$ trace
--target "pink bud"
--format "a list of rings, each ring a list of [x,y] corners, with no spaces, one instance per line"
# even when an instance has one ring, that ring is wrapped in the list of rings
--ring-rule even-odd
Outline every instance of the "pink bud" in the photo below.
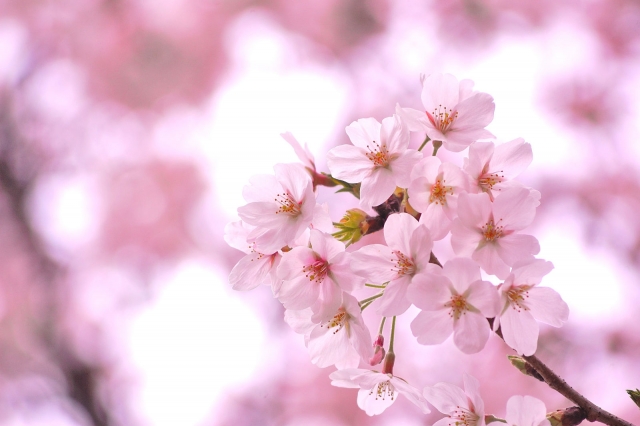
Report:
[[[384,336],[380,334],[376,337],[376,338],[373,343],[373,347],[376,348],[377,346],[382,347],[384,346]]]
[[[380,346],[374,346],[374,356],[369,359],[369,363],[372,367],[373,366],[380,364],[384,358],[386,353],[384,348]]]

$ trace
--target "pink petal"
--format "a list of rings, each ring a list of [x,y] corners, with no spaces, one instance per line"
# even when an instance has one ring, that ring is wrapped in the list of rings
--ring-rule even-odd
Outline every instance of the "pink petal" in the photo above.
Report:
[[[551,262],[540,259],[534,259],[527,262],[519,262],[514,265],[512,271],[514,278],[514,283],[521,285],[525,284],[528,285],[536,285],[540,283],[543,277],[549,273],[554,267]]]
[[[520,137],[509,142],[499,145],[495,148],[495,152],[491,160],[489,170],[491,172],[500,172],[508,179],[514,178],[526,169],[531,163],[533,159],[531,145],[527,143]]]
[[[489,282],[485,281],[475,281],[469,286],[469,290],[467,298],[467,302],[481,312],[484,317],[491,318],[497,316],[500,310],[500,297],[496,288],[496,287]]]
[[[453,330],[453,323],[448,310],[443,309],[436,311],[423,311],[419,313],[410,325],[413,335],[417,337],[417,343],[425,345],[430,345],[439,344],[445,341],[451,334]]]
[[[329,377],[332,381],[331,383],[333,386],[347,388],[357,388],[361,387],[353,380],[363,374],[369,371],[355,368],[349,368],[335,371],[330,374]]]
[[[504,261],[500,255],[500,253],[498,245],[494,243],[487,243],[478,248],[472,255],[472,259],[476,261],[488,274],[495,275],[503,280],[510,273],[510,268]]]
[[[311,332],[317,325],[310,321],[312,313],[310,309],[306,309],[302,310],[285,310],[284,319],[287,324],[292,328],[294,332],[305,335],[306,334],[310,334]]]
[[[229,280],[234,290],[239,290],[244,291],[253,289],[257,287],[261,284],[266,284],[271,283],[271,277],[270,273],[273,265],[273,256],[265,256],[258,253],[253,253],[245,256],[235,265],[230,274]]]
[[[490,161],[494,152],[494,144],[491,142],[474,142],[469,148],[469,157],[468,162],[464,169],[476,181],[483,172],[484,168]]]
[[[393,250],[397,250],[406,255],[410,256],[412,252],[410,243],[412,235],[416,229],[420,226],[417,220],[409,214],[405,213],[391,214],[385,224],[384,231],[385,240],[388,246]]]
[[[354,273],[364,277],[371,283],[377,284],[381,284],[395,278],[396,274],[392,269],[396,263],[390,260],[396,258],[389,247],[377,244],[372,244],[361,248],[357,251],[351,253],[351,267]]]
[[[546,406],[542,401],[530,396],[524,396],[515,395],[510,398],[507,403],[507,409],[506,420],[510,425],[525,426],[537,426],[541,423],[546,420]]]
[[[398,378],[394,377],[390,380],[392,384],[400,394],[404,395],[407,399],[420,408],[423,413],[426,414],[430,413],[427,402],[416,388],[410,385],[404,381]]]
[[[458,116],[454,122],[452,130],[462,130],[483,129],[493,120],[495,108],[493,97],[485,93],[478,92],[459,103],[457,107]]]
[[[426,178],[428,183],[428,189],[424,188],[415,188],[416,192],[419,191],[431,191],[431,186],[435,182],[440,171],[440,167],[442,163],[438,157],[430,156],[425,157],[416,164],[411,173],[411,180],[417,179],[421,177]]]
[[[418,177],[412,180],[408,188],[409,200],[409,204],[416,210],[421,213],[426,211],[430,205],[431,189],[433,185],[426,177]]]
[[[448,277],[458,294],[463,294],[469,288],[470,284],[481,279],[480,267],[469,258],[454,258],[443,265],[443,275]]]
[[[335,239],[329,234],[313,229],[310,233],[309,242],[314,252],[322,259],[329,260],[341,253],[345,252],[345,247],[343,243]]]
[[[249,180],[250,184],[243,187],[243,198],[248,202],[268,202],[273,201],[273,196],[277,193],[282,191],[282,188],[280,184],[273,175],[262,174],[252,176]]]
[[[281,137],[287,141],[294,150],[297,156],[305,167],[315,170],[315,162],[313,154],[311,153],[306,144],[305,145],[304,150],[293,134],[289,132],[285,132],[280,134]]]
[[[316,323],[329,321],[335,314],[338,310],[342,302],[342,291],[338,285],[329,277],[326,277],[319,285],[319,296],[311,306],[313,312],[312,321]]]
[[[432,126],[431,125],[425,112],[426,111],[421,111],[410,108],[402,108],[398,105],[396,105],[396,114],[400,116],[411,132],[424,132],[427,128]]]
[[[389,167],[395,177],[396,185],[402,188],[407,188],[411,182],[411,174],[414,167],[423,157],[422,152],[408,149],[390,162]]]
[[[484,415],[484,403],[480,395],[479,388],[479,381],[471,375],[464,373],[463,378],[465,392],[472,404],[471,409],[482,419]],[[479,426],[483,424],[480,422]]]
[[[384,398],[377,397],[375,389],[360,389],[358,393],[357,400],[358,407],[365,411],[367,415],[371,416],[380,414],[390,406],[392,405],[397,398],[397,393],[395,390],[392,395],[385,395]]]
[[[452,221],[446,213],[443,205],[434,203],[430,203],[427,208],[423,212],[420,218],[420,223],[423,224],[430,229],[433,240],[437,241],[443,239],[451,230]]]
[[[399,116],[394,114],[393,117],[384,118],[381,125],[380,134],[380,145],[385,144],[390,154],[391,153],[403,153],[408,148],[409,142],[409,132],[408,128],[401,120]]]
[[[477,353],[483,349],[490,335],[490,327],[485,317],[479,314],[467,311],[459,319],[454,325],[454,342],[461,351],[467,354]]]
[[[362,148],[357,147],[350,145],[340,145],[330,150],[327,154],[327,165],[333,177],[351,183],[356,183],[360,182],[370,174],[374,166],[372,162],[366,156],[366,151]]]
[[[284,305],[286,309],[299,310],[309,308],[318,298],[320,291],[319,286],[311,282],[303,274],[292,279],[283,281],[276,296],[280,302]]]
[[[443,139],[443,145],[446,150],[453,152],[458,152],[462,151],[479,139],[487,139],[495,137],[492,133],[485,129],[481,128],[472,128],[460,129],[454,127],[446,132]]]
[[[345,128],[346,132],[354,146],[367,149],[367,146],[372,146],[374,141],[381,145],[380,133],[381,125],[375,118],[363,118],[353,122]]]
[[[331,279],[339,285],[341,289],[348,292],[352,292],[363,287],[365,283],[365,278],[354,273],[351,267],[351,253],[343,252],[333,258],[329,267],[329,275]]]
[[[467,396],[464,391],[457,386],[447,383],[438,383],[433,386],[424,387],[423,394],[427,401],[443,414],[452,414],[461,407],[468,408],[468,403]]]
[[[406,311],[410,307],[411,303],[407,298],[407,290],[411,282],[411,278],[407,276],[403,276],[390,282],[385,289],[384,294],[381,298],[378,306],[377,313],[382,316],[388,317],[400,315]]]
[[[499,255],[506,264],[511,266],[519,262],[529,260],[533,256],[539,253],[540,249],[539,243],[537,239],[531,235],[515,234],[511,234],[500,238],[497,242],[497,250]]]
[[[458,104],[460,89],[458,81],[452,74],[432,74],[424,78],[421,98],[426,111],[432,114],[439,106],[446,107],[450,110]]]
[[[458,217],[464,225],[470,228],[478,228],[478,229],[488,221],[492,212],[492,204],[489,195],[485,193],[477,194],[473,194],[461,193],[458,198]]]
[[[312,183],[309,175],[303,167],[298,164],[276,164],[274,167],[275,175],[278,182],[282,185],[283,189],[288,190],[297,202],[301,202],[304,200],[314,199]]]
[[[360,194],[360,203],[363,208],[367,209],[373,206],[379,205],[386,201],[393,193],[396,188],[395,180],[392,172],[388,168],[378,167],[373,170],[370,175],[364,178],[361,185]]]
[[[510,188],[500,193],[495,199],[493,206],[493,211],[495,223],[500,225],[509,230],[520,230],[530,225],[535,216],[536,210],[536,206],[540,203],[531,195],[529,190],[525,188]]]
[[[461,220],[459,217],[453,221],[451,229],[451,243],[454,253],[459,256],[471,256],[484,239],[479,229],[467,227]]]
[[[539,328],[538,324],[529,311],[521,309],[512,305],[507,308],[500,318],[502,331],[505,342],[512,348],[516,350],[519,354],[527,356],[534,354],[537,348],[537,343],[539,332]]]
[[[556,327],[562,326],[562,323],[568,320],[569,312],[569,307],[562,299],[560,295],[553,289],[545,287],[535,287],[529,290],[529,297],[527,303],[534,318],[537,320]]]
[[[444,305],[451,299],[451,292],[449,288],[451,284],[448,278],[444,276],[429,274],[420,274],[413,277],[411,285],[407,291],[407,297],[413,304],[422,310],[431,311],[444,309]]]
[[[413,260],[416,267],[416,274],[426,272],[429,270],[429,262],[433,244],[430,231],[425,225],[419,225],[412,233],[409,243],[409,253],[408,253]]]

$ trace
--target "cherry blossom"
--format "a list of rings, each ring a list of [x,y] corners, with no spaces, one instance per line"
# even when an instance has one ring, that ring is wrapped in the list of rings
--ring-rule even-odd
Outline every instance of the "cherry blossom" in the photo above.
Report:
[[[499,298],[496,288],[489,282],[481,280],[480,268],[469,258],[455,258],[444,264],[441,275],[429,274],[416,276],[407,293],[409,300],[422,311],[413,321],[410,327],[419,344],[431,345],[442,343],[453,333],[456,346],[464,353],[476,353],[483,349],[489,337],[490,331],[486,318],[495,317],[499,310]]]
[[[376,371],[361,369],[344,369],[336,371],[330,375],[332,382],[331,384],[338,387],[353,388],[359,388],[357,399],[357,405],[370,416],[381,414],[387,408],[393,404],[399,394],[403,395],[420,408],[425,415],[430,412],[427,406],[427,402],[417,389],[409,384],[403,379],[394,375],[382,373]]]
[[[451,244],[454,251],[458,256],[467,256],[477,261],[486,272],[505,279],[511,268],[516,262],[529,259],[539,252],[540,248],[537,239],[530,235],[516,233],[529,225],[533,220],[536,208],[539,203],[539,192],[529,190],[525,188],[511,188],[500,193],[492,204],[488,194],[461,194],[458,199],[458,217],[454,220],[451,231]]]
[[[305,342],[309,350],[312,363],[322,368],[333,365],[340,369],[357,367],[361,359],[368,360],[373,354],[372,341],[370,333],[362,318],[360,306],[355,298],[348,293],[342,292],[342,303],[332,318],[328,321],[316,325],[312,320],[313,311],[309,308],[302,311],[294,311],[286,310],[285,315],[285,320],[295,331],[305,335]]]
[[[426,272],[439,273],[439,267],[429,263],[431,250],[433,245],[428,228],[424,225],[420,225],[416,219],[407,213],[400,213],[389,216],[384,226],[384,234],[387,245],[373,244],[361,248],[352,254],[352,267],[354,272],[364,277],[371,283],[381,283],[389,282],[384,291],[384,295],[379,299],[378,314],[385,316],[393,316],[403,314],[411,304],[406,295],[407,290],[415,277]]]
[[[556,291],[550,288],[537,286],[545,275],[553,269],[553,263],[539,259],[535,259],[530,261],[516,264],[503,284],[499,288],[502,310],[493,327],[500,325],[505,342],[520,354],[528,356],[534,354],[536,350],[539,331],[537,320],[559,328],[568,318],[569,308]]]
[[[408,148],[409,142],[409,133],[406,126],[397,115],[383,119],[382,124],[373,118],[360,119],[346,127],[346,131],[353,145],[341,145],[334,148],[327,153],[327,164],[333,177],[351,183],[361,183],[360,194],[360,200],[362,208],[369,208],[383,203],[394,191],[398,187],[406,188],[410,182],[410,174],[413,167],[422,157],[422,153]]]
[[[462,191],[466,191],[468,179],[462,170],[450,162],[442,162],[439,158],[431,156],[423,159],[414,167],[411,176],[412,180],[408,190],[410,204],[416,210],[422,213],[419,221],[428,227],[434,240],[440,240],[448,234],[457,209],[457,196]]]
[[[536,398],[529,396],[525,396],[515,395],[510,398],[507,403],[506,425],[511,426],[550,426],[550,422],[546,417],[546,407],[544,403]],[[504,426],[506,423],[498,422],[493,422],[489,425],[498,426]]]
[[[253,228],[239,220],[228,224],[225,228],[225,240],[230,246],[247,253],[234,267],[230,273],[229,280],[234,290],[250,290],[262,284],[270,284],[274,289],[277,283],[276,269],[279,263],[281,256],[278,251],[272,253],[261,251],[256,247],[255,241],[248,243],[247,238]]]
[[[264,251],[275,251],[291,243],[303,233],[313,220],[316,204],[311,180],[304,168],[296,164],[278,164],[274,166],[275,176],[267,175],[258,175],[250,178],[250,185],[244,187],[243,195],[248,204],[238,209],[239,217],[247,223],[256,227],[249,236]]]
[[[309,242],[311,247],[299,246],[283,254],[282,259],[277,270],[278,277],[283,280],[278,289],[276,296],[287,309],[299,310],[311,307],[314,314],[312,321],[317,323],[326,321],[333,317],[338,310],[342,301],[342,290],[350,292],[364,284],[364,280],[352,272],[349,263],[349,253],[345,253],[344,244],[336,240],[330,235],[315,229],[311,230]]]
[[[528,167],[532,160],[532,152],[530,144],[526,143],[521,137],[506,143],[495,146],[493,142],[476,142],[469,147],[469,158],[465,160],[464,170],[471,176],[470,192],[485,192],[489,194],[492,201],[494,200],[494,191],[499,191],[510,187],[523,185],[512,180]]]
[[[485,93],[476,92],[472,91],[474,83],[470,80],[463,80],[459,82],[455,77],[449,74],[432,74],[424,78],[421,97],[424,107],[423,111],[407,108],[396,107],[396,111],[408,125],[411,131],[425,131],[428,137],[435,141],[442,141],[445,148],[451,151],[458,152],[463,150],[477,140],[489,138],[494,136],[484,128],[493,120],[495,106],[492,97]]]
[[[465,391],[457,386],[447,383],[438,383],[433,386],[424,388],[423,393],[427,401],[435,407],[440,412],[448,416],[436,422],[433,426],[485,426],[484,402],[480,396],[478,380],[468,374],[464,374],[463,378]]]

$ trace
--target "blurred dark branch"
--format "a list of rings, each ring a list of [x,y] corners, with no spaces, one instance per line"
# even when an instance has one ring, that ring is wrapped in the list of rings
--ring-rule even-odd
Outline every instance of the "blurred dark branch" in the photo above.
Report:
[[[67,380],[69,397],[82,407],[90,417],[95,426],[110,426],[105,410],[95,390],[98,373],[97,369],[76,359],[59,339],[55,331],[48,326],[55,324],[56,308],[55,284],[63,274],[63,268],[49,256],[39,237],[34,231],[28,218],[27,207],[27,197],[37,176],[37,171],[40,165],[34,155],[30,155],[17,127],[13,114],[13,92],[0,92],[0,191],[4,192],[20,236],[38,269],[37,272],[47,286],[48,297],[51,303],[46,313],[48,317],[42,330],[42,337],[55,361]],[[29,169],[18,171],[16,164]]]

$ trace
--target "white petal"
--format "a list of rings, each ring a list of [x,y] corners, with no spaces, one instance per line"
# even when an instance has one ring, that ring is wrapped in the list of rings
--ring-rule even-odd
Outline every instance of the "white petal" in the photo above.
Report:
[[[465,392],[457,386],[447,383],[438,383],[433,386],[424,387],[423,394],[427,401],[443,414],[452,414],[459,407],[469,408]]]
[[[546,323],[555,327],[561,327],[563,322],[567,321],[569,314],[569,307],[562,299],[560,295],[553,289],[546,287],[535,287],[529,290],[529,297],[527,303],[533,316],[539,321]]]
[[[461,351],[467,354],[477,353],[483,349],[490,335],[490,329],[489,324],[484,316],[472,312],[466,311],[454,325],[454,342]]]
[[[537,343],[539,332],[539,328],[538,324],[529,311],[525,310],[517,310],[520,309],[511,305],[501,316],[500,320],[503,336],[506,343],[520,354],[527,356],[534,354],[537,348]]]

